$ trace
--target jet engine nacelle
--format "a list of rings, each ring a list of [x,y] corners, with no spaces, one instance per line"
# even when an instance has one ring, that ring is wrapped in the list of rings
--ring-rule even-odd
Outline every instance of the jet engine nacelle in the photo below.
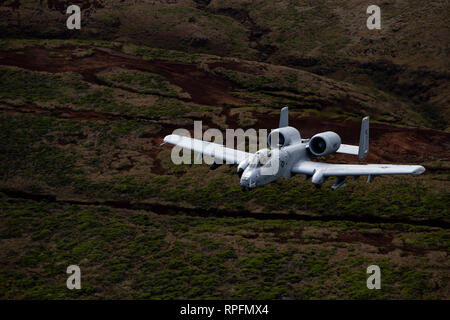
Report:
[[[269,144],[271,148],[281,147],[289,145],[296,143],[301,142],[301,137],[299,131],[295,128],[287,126],[288,127],[277,128],[279,129],[273,130],[272,130],[268,137],[268,144]]]
[[[323,156],[337,151],[341,144],[341,140],[340,136],[336,133],[331,131],[326,131],[328,132],[323,132],[315,135],[310,139],[309,144],[309,151],[316,156]]]

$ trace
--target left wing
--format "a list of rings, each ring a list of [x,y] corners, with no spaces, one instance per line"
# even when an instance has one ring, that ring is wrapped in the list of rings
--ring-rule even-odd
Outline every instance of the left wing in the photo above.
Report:
[[[308,175],[312,175],[319,170],[323,173],[325,177],[330,176],[350,176],[363,175],[404,174],[416,174],[414,175],[422,174],[425,170],[424,166],[416,165],[404,165],[382,164],[369,164],[365,165],[343,164],[336,164],[322,163],[310,161],[302,161],[295,165],[294,165],[291,171],[294,173],[299,173]]]
[[[178,135],[172,134],[165,137],[163,141],[167,143],[200,153],[218,159],[225,161],[229,164],[238,164],[247,158],[251,155],[250,153],[234,149],[228,148],[220,144],[215,143]]]
[[[333,176],[337,177],[335,184],[333,187],[334,189],[343,185],[346,176],[355,176],[368,175],[369,177],[368,182],[372,181],[374,176],[381,175],[408,174],[420,175],[425,171],[425,167],[418,165],[404,165],[382,164],[369,164],[365,165],[345,164],[336,164],[322,163],[310,161],[300,161],[291,168],[292,173],[296,173],[305,174],[312,177],[312,183],[319,185],[323,183],[326,177]]]

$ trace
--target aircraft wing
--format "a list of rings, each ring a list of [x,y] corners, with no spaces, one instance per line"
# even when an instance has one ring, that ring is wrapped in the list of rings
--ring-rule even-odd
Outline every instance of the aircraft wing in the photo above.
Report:
[[[301,161],[294,165],[291,171],[295,173],[310,175],[320,172],[324,177],[333,176],[352,176],[369,175],[374,176],[378,175],[409,174],[413,174],[417,175],[422,174],[425,170],[424,166],[416,165],[404,165],[382,164],[369,164],[365,165],[353,164],[336,164],[322,163],[310,161]]]
[[[251,153],[246,152],[234,149],[228,148],[220,144],[215,143],[178,135],[172,134],[165,137],[163,141],[170,144],[199,153],[222,160],[228,164],[238,164],[242,161],[249,157]]]

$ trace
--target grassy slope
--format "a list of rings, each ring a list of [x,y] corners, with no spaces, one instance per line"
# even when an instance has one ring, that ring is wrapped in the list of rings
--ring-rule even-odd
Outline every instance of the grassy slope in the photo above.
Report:
[[[1,222],[0,227],[2,268],[0,272],[0,295],[4,298],[52,299],[71,298],[83,299],[100,298],[139,298],[166,299],[187,298],[270,299],[351,298],[356,299],[379,298],[445,298],[448,293],[448,260],[445,253],[448,248],[448,233],[438,228],[385,224],[377,225],[347,222],[312,222],[284,220],[266,220],[158,215],[148,211],[133,211],[103,207],[89,207],[30,201],[11,201],[1,197],[0,202]],[[76,261],[82,269],[82,290],[70,291],[65,288],[65,268]],[[382,271],[382,290],[367,290],[365,269],[372,264],[378,264]]]

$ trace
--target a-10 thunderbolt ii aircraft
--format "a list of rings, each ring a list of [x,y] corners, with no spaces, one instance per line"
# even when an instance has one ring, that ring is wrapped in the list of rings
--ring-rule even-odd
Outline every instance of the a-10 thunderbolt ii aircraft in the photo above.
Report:
[[[364,117],[362,121],[359,146],[342,144],[340,136],[336,132],[328,131],[319,133],[308,139],[302,139],[298,130],[288,125],[288,107],[284,107],[281,111],[279,128],[271,131],[267,139],[270,149],[262,149],[253,154],[243,151],[228,148],[220,144],[173,134],[166,136],[164,142],[218,159],[221,164],[224,160],[229,164],[238,164],[237,171],[240,177],[240,183],[244,190],[251,189],[262,186],[276,180],[281,177],[289,178],[295,174],[305,174],[307,179],[311,177],[311,182],[319,188],[330,175],[336,178],[332,188],[334,190],[345,185],[346,177],[351,175],[355,181],[359,176],[368,176],[367,182],[371,182],[377,175],[411,174],[418,175],[424,173],[425,167],[418,165],[366,164],[334,164],[311,161],[316,157],[330,154],[334,152],[355,155],[361,160],[367,155],[369,148],[369,117]],[[211,169],[217,168],[219,164],[215,162],[211,165]]]

